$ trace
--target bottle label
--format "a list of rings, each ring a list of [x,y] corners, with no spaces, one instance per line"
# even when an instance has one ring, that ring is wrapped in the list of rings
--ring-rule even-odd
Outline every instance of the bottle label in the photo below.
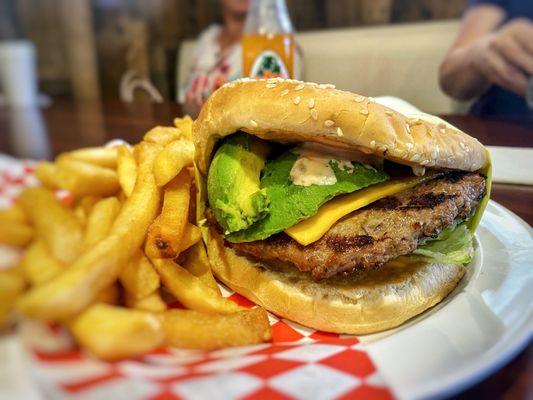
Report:
[[[258,55],[255,59],[252,65],[249,76],[253,78],[273,78],[275,77],[290,78],[287,68],[281,57],[275,52],[271,50],[265,50]]]

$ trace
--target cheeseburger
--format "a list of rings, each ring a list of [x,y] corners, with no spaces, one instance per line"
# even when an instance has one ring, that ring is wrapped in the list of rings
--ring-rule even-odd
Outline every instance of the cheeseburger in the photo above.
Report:
[[[489,196],[490,166],[487,151],[477,140],[437,118],[426,114],[409,117],[377,103],[373,99],[336,89],[332,86],[281,79],[255,80],[244,79],[224,85],[209,98],[194,125],[199,201],[198,212],[214,273],[224,283],[234,290],[276,314],[304,325],[330,332],[364,334],[395,327],[441,301],[457,285],[473,255],[473,235]]]

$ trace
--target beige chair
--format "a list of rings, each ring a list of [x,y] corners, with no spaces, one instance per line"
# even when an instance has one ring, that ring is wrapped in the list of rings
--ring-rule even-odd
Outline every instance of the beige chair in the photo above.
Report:
[[[459,23],[456,19],[450,21],[391,25],[376,27],[305,32],[296,35],[304,54],[304,80],[335,84],[338,88],[352,91],[369,96],[379,96],[386,95],[399,97],[427,112],[442,114],[463,111],[466,107],[450,99],[440,90],[438,82],[438,68],[445,54],[455,37]],[[177,85],[182,85],[186,79],[189,66],[188,62],[194,46],[194,41],[186,41],[180,48]]]

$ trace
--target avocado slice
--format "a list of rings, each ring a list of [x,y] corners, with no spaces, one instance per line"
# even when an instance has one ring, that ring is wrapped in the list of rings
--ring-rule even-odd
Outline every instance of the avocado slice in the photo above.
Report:
[[[265,189],[260,189],[260,174],[264,167],[266,158],[270,150],[270,146],[266,142],[252,136],[242,133],[238,133],[225,140],[216,152],[212,160],[208,174],[207,185],[208,201],[216,219],[225,231],[225,234],[245,229],[268,214],[269,202]]]

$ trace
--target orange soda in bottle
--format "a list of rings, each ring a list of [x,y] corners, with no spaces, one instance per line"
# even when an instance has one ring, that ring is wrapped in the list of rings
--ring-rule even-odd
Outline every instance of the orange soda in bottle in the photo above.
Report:
[[[252,0],[246,19],[242,41],[242,54],[243,76],[254,78],[270,78],[275,77],[294,78],[294,61],[295,43],[292,24],[287,11],[285,0]]]

